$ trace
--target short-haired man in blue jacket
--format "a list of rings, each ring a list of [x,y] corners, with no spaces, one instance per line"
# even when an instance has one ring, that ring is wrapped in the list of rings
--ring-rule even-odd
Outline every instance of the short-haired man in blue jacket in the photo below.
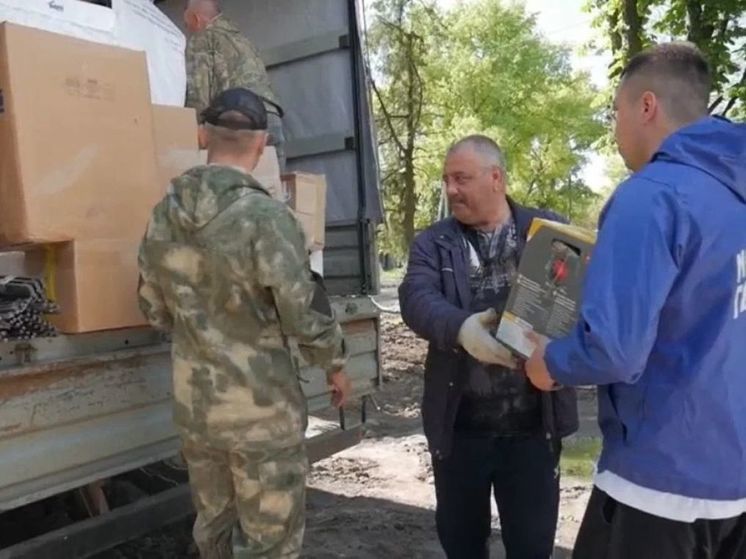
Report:
[[[575,559],[741,559],[746,557],[746,126],[707,116],[711,79],[707,62],[695,47],[680,42],[659,45],[634,57],[625,70],[615,98],[616,138],[620,152],[634,175],[619,186],[601,217],[599,235],[586,280],[580,320],[573,334],[539,349],[525,365],[531,381],[540,389],[587,384],[599,385],[599,415],[604,441],[594,489],[576,545]]]
[[[433,459],[437,504],[436,519],[438,535],[449,559],[487,559],[491,524],[491,498],[494,493],[500,517],[504,545],[509,559],[548,559],[552,554],[558,512],[559,490],[558,466],[560,438],[576,430],[578,421],[575,394],[571,388],[545,395],[533,387],[507,351],[494,339],[494,328],[505,306],[532,218],[561,219],[554,214],[522,207],[506,197],[506,168],[503,153],[493,140],[483,136],[469,136],[453,145],[446,156],[443,178],[453,217],[440,221],[419,235],[411,248],[407,273],[399,291],[403,319],[416,333],[430,342],[426,363],[423,414],[424,427]]]

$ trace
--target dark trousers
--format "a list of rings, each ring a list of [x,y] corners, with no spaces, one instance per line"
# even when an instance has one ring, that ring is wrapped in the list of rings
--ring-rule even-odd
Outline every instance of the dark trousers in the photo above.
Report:
[[[619,503],[598,488],[594,488],[580,529],[573,556],[575,559],[746,559],[746,514],[727,520],[698,520],[692,523],[679,522],[651,515]]]
[[[552,554],[558,514],[559,495],[558,448],[553,450],[547,440],[541,437],[509,438],[467,436],[456,433],[452,452],[447,459],[433,461],[437,502],[436,521],[439,539],[449,559],[488,559],[491,528],[491,498],[494,493],[501,524],[502,538],[508,559],[549,559]]]

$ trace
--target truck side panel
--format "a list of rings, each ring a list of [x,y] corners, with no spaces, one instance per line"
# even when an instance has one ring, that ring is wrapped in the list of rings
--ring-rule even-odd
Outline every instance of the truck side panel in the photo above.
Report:
[[[324,266],[329,292],[335,295],[368,294],[377,292],[378,286],[375,241],[375,228],[382,215],[378,184],[376,153],[357,15],[358,4],[353,0],[222,0],[224,13],[239,26],[259,49],[285,112],[284,123],[287,140],[288,169],[325,174],[329,188],[327,200],[327,242]],[[180,0],[165,0],[157,4],[178,25],[182,25],[184,2]]]
[[[79,340],[65,337],[28,343],[0,345],[0,454],[0,512],[172,456],[178,452],[179,442],[172,421],[172,389],[169,347],[155,339],[152,330],[134,330],[86,335]],[[367,298],[334,300],[334,309],[343,325],[351,356],[348,368],[357,397],[372,393],[379,384],[378,325],[376,309]],[[322,370],[305,367],[300,372],[310,414],[329,406],[328,388]]]

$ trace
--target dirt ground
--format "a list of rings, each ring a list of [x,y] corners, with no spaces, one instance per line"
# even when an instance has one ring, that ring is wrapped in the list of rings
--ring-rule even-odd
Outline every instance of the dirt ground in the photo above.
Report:
[[[384,384],[377,400],[381,410],[369,419],[367,436],[361,444],[317,464],[309,480],[312,491],[310,500],[305,556],[313,559],[356,558],[360,559],[403,558],[439,559],[444,557],[436,539],[433,512],[435,504],[431,463],[419,416],[419,402],[422,391],[425,344],[405,327],[397,315],[386,314],[383,320],[383,346]],[[589,480],[567,477],[562,480],[560,522],[557,538],[557,557],[567,556],[566,551],[572,548],[590,490]],[[581,436],[595,436],[590,418],[593,414],[594,399],[585,393],[581,399],[585,419],[590,431]],[[502,557],[502,547],[499,541],[497,512],[493,510],[494,540],[492,558]]]
[[[430,461],[419,417],[419,403],[422,392],[425,344],[405,328],[397,314],[385,313],[383,319],[383,387],[376,400],[380,410],[370,413],[365,438],[362,443],[315,465],[309,479],[307,529],[303,556],[312,559],[354,558],[359,559],[443,559],[435,532],[433,508],[435,504]],[[197,557],[190,540],[188,523],[182,523],[169,529],[130,543],[106,554],[106,557],[129,558]],[[560,523],[557,538],[557,557],[569,557],[566,550],[571,549],[590,489],[587,479],[564,477],[562,481]],[[593,396],[587,393],[582,399],[584,436],[593,436]],[[498,532],[499,523],[495,513],[493,523],[495,530],[492,558],[503,557]]]

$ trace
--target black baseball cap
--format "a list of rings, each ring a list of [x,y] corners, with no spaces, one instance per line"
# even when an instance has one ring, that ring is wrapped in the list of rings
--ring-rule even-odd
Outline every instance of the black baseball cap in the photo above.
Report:
[[[213,99],[210,104],[201,114],[201,122],[220,127],[236,130],[264,130],[268,128],[266,107],[263,98],[250,90],[243,88],[234,88],[222,92]],[[223,115],[228,112],[238,112],[249,120],[243,122],[234,120],[224,119]]]

